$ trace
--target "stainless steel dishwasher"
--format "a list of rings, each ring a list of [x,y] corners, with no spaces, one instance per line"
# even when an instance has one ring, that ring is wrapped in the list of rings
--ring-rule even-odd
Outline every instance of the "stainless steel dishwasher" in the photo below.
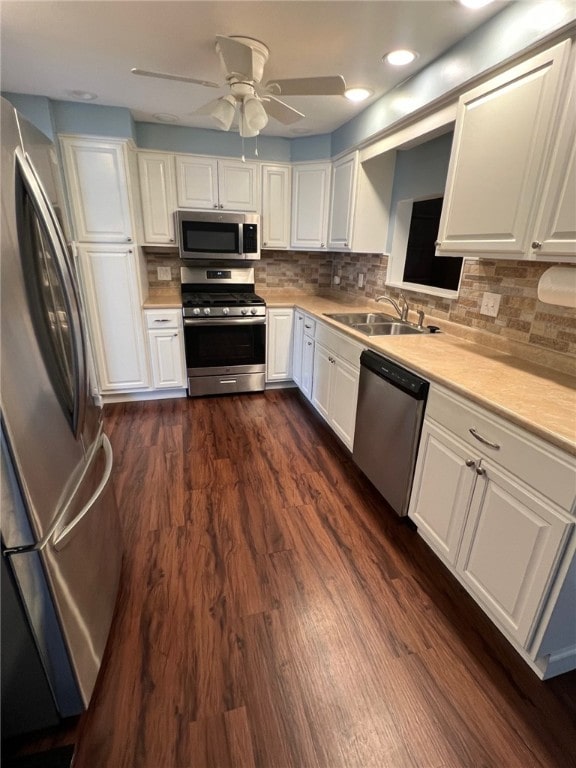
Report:
[[[397,514],[403,516],[407,514],[416,458],[422,423],[429,386],[428,382],[386,358],[371,351],[364,351],[360,357],[361,367],[353,455],[356,464],[379,491]]]

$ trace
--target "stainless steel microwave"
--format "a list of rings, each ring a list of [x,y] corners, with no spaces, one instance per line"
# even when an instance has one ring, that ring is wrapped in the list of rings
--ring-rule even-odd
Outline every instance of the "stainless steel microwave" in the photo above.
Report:
[[[260,258],[260,215],[250,213],[231,213],[223,211],[205,211],[177,210],[175,216],[179,242],[179,257],[188,260],[255,260]]]

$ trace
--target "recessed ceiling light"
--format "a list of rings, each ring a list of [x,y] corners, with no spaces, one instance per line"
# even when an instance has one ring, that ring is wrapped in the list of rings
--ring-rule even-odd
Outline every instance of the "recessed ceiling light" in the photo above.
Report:
[[[348,88],[344,94],[347,99],[353,102],[359,102],[364,100],[370,97],[374,92],[368,88],[358,87],[356,88]]]
[[[158,113],[153,115],[155,119],[161,122],[170,123],[177,122],[179,121],[179,117],[175,115],[168,113]]]
[[[475,10],[484,7],[494,1],[492,0],[458,0],[459,3],[466,8]]]
[[[416,59],[418,54],[416,52],[406,49],[398,49],[390,52],[383,57],[383,60],[394,66],[403,66],[412,62]]]
[[[80,90],[71,90],[66,93],[73,98],[78,100],[89,101],[97,99],[98,95],[94,93]]]

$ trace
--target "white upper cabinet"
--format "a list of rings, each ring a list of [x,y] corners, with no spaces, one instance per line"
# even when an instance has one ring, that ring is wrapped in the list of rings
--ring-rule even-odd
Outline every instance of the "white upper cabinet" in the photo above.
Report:
[[[262,208],[261,212],[262,232],[262,248],[285,249],[290,246],[290,217],[291,195],[291,168],[287,165],[262,165]]]
[[[174,156],[168,153],[156,153],[143,151],[138,153],[138,162],[143,222],[144,242],[151,244],[168,244],[175,243],[174,220],[174,213],[176,209],[175,169]]]
[[[326,248],[328,219],[331,163],[316,163],[316,164],[293,165],[292,192],[292,211],[291,246],[297,248],[322,249]]]
[[[219,160],[215,158],[186,155],[176,155],[177,202],[179,208],[209,209],[216,208],[234,211],[258,211],[260,203],[259,186],[259,165],[255,163],[245,163],[233,160]]]
[[[472,255],[508,258],[529,257],[535,226],[536,209],[543,193],[542,181],[550,160],[550,146],[558,127],[558,113],[571,42],[564,42],[504,72],[464,94],[459,101],[453,146],[438,239],[438,254],[443,255]]]
[[[127,141],[84,139],[64,135],[61,139],[63,153],[65,174],[68,186],[75,236],[79,242],[123,243],[132,242],[134,238],[129,183],[129,171]]]
[[[576,73],[573,68],[566,102],[544,189],[543,199],[537,218],[535,231],[531,246],[532,257],[536,259],[551,258],[561,260],[576,260]]]
[[[358,163],[358,155],[355,153],[334,163],[332,171],[332,182],[330,204],[330,217],[328,243],[328,247],[332,249],[350,248],[352,241],[352,230],[354,218],[356,184]]]
[[[359,163],[358,151],[344,157],[334,163],[332,173],[328,243],[329,249],[369,253],[385,253],[386,247],[396,155],[395,151],[390,151]]]

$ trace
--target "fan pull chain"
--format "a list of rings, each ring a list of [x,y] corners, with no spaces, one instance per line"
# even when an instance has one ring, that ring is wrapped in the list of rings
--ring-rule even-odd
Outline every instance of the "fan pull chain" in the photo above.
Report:
[[[259,134],[257,134],[255,138],[255,157],[259,157],[258,148],[258,138]]]
[[[246,162],[245,155],[245,140],[243,136],[241,137],[242,141],[242,151],[241,160],[244,164]]]

